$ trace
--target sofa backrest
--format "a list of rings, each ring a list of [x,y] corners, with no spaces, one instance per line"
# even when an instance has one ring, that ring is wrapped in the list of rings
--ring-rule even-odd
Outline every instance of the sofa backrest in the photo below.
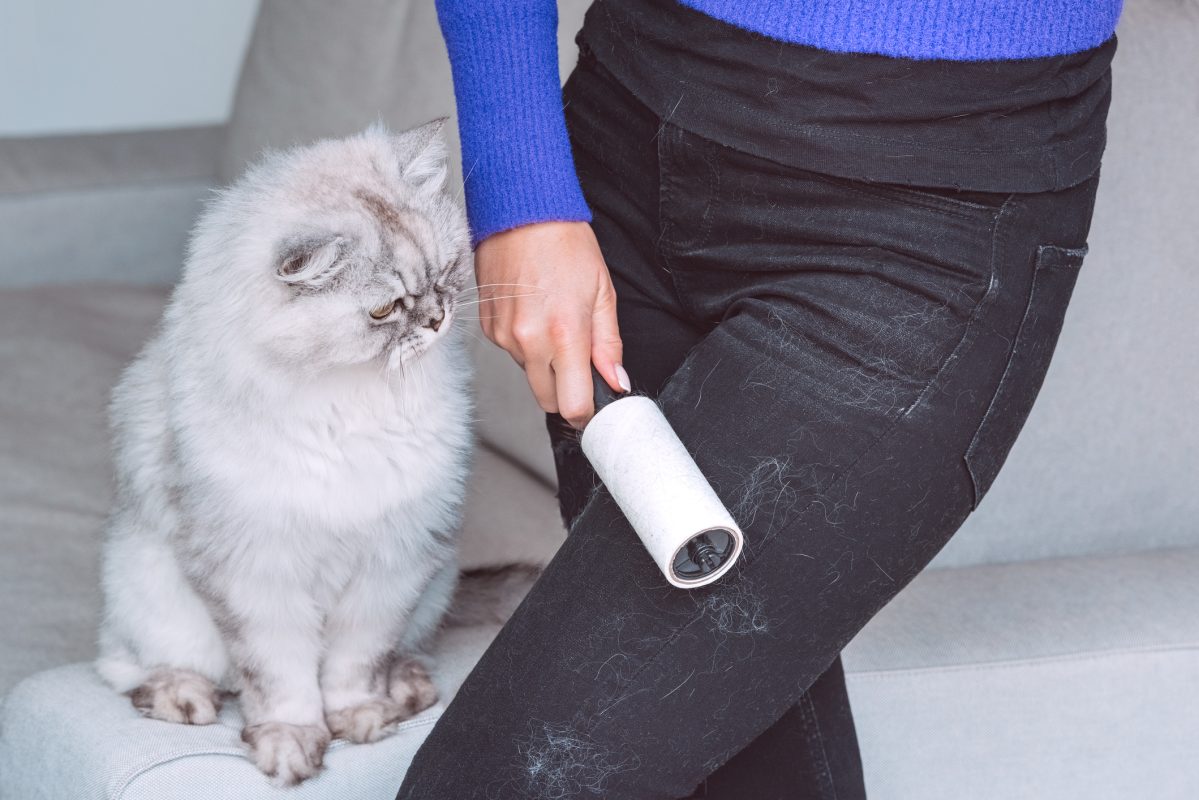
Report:
[[[1199,2],[1140,0],[1129,4],[1120,29],[1109,145],[1088,256],[1050,375],[1024,433],[982,507],[937,561],[949,565],[1199,543],[1199,492],[1195,492],[1199,430],[1190,409],[1199,395],[1199,332],[1192,309],[1199,287],[1194,255],[1199,252],[1199,154],[1194,145],[1199,116],[1194,76],[1199,75]],[[263,148],[353,132],[380,118],[398,129],[454,112],[451,77],[432,2],[428,0],[264,0],[241,80],[221,166],[223,180],[232,177]],[[542,417],[517,365],[480,336],[477,348],[480,437],[552,483],[555,477]],[[563,78],[576,57],[573,40],[587,1],[561,0],[559,40]]]

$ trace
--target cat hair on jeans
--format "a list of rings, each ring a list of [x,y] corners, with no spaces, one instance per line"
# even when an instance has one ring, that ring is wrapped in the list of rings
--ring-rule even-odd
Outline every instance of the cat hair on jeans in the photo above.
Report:
[[[470,365],[454,302],[472,271],[468,227],[459,203],[445,191],[446,153],[439,120],[399,134],[376,125],[357,135],[268,154],[206,207],[192,235],[187,261],[156,334],[122,376],[110,404],[118,486],[103,549],[104,608],[97,670],[144,714],[170,722],[214,723],[222,691],[239,692],[246,725],[243,735],[259,768],[281,786],[315,775],[330,737],[372,742],[436,701],[436,692],[418,656],[448,609],[458,578],[457,539],[471,454],[473,406]]]

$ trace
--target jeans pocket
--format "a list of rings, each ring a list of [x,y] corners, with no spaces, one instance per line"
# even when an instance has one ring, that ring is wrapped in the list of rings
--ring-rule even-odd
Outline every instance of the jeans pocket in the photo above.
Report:
[[[1008,360],[993,398],[965,454],[965,461],[973,486],[973,505],[976,509],[992,484],[1025,422],[1042,385],[1062,327],[1066,310],[1078,273],[1088,249],[1086,245],[1076,249],[1044,244],[1037,249],[1034,274],[1026,308],[1011,348]]]
[[[961,190],[949,187],[925,186],[876,182],[811,173],[828,182],[840,185],[858,192],[872,194],[889,201],[940,212],[971,218],[979,216],[991,217],[1003,204],[1011,193]]]

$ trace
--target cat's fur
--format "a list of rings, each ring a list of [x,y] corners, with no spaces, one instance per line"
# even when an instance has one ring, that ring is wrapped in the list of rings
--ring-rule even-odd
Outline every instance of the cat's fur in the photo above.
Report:
[[[456,540],[470,459],[472,410],[469,364],[453,302],[471,272],[468,230],[461,208],[445,191],[446,159],[439,121],[396,135],[377,125],[361,134],[269,155],[212,202],[196,225],[186,265],[156,334],[116,386],[111,407],[118,490],[105,541],[103,572],[105,603],[97,671],[149,717],[198,724],[215,721],[221,688],[240,692],[247,741],[260,768],[284,786],[315,774],[331,736],[371,742],[436,700],[435,689],[414,653],[441,622],[457,581]],[[400,299],[391,316],[379,322],[368,314]]]

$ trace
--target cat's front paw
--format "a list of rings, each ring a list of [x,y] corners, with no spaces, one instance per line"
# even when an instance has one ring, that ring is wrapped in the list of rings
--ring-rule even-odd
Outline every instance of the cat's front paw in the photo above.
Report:
[[[333,736],[357,743],[368,743],[377,741],[393,733],[398,723],[413,716],[407,705],[388,698],[375,698],[363,703],[326,714],[326,721]]]
[[[208,679],[196,672],[185,669],[163,668],[155,671],[139,686],[128,694],[135,708],[145,716],[168,722],[202,725],[211,724],[216,721],[220,703],[216,686]]]
[[[241,738],[250,746],[256,766],[278,787],[291,787],[315,775],[323,766],[323,756],[330,740],[330,734],[326,728],[318,726],[302,726],[276,722],[266,722],[245,727]]]
[[[391,698],[404,705],[412,716],[432,706],[438,699],[438,692],[428,672],[420,662],[412,658],[398,658],[390,667],[388,678],[388,691]]]

